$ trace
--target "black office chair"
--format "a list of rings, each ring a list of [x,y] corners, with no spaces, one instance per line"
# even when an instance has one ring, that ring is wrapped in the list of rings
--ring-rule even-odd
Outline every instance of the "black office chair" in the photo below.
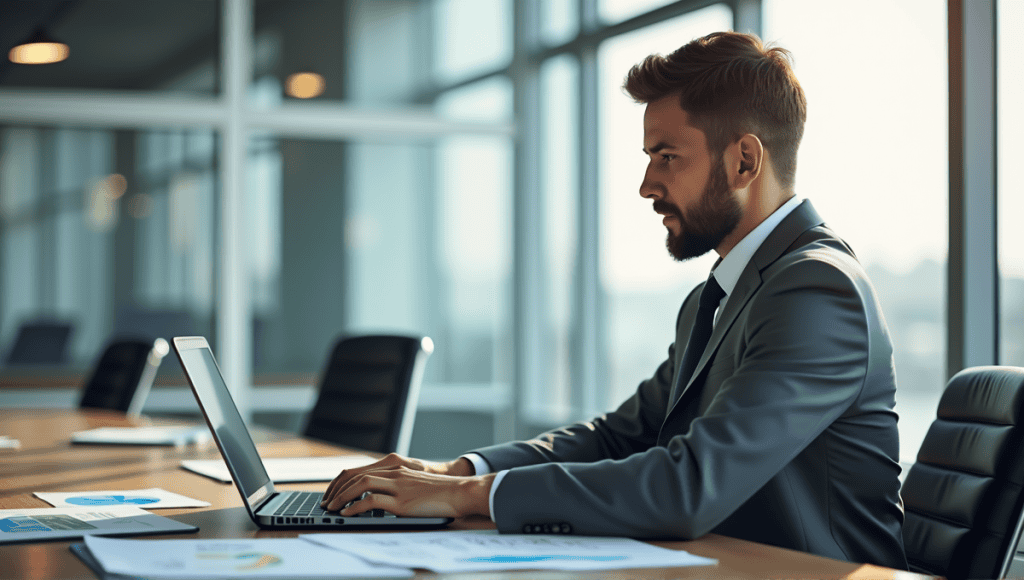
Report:
[[[21,324],[16,337],[6,357],[6,364],[11,365],[59,365],[67,362],[67,352],[74,326],[68,322],[56,320],[33,320]]]
[[[154,341],[138,339],[127,339],[113,341],[106,347],[84,387],[79,405],[82,408],[97,408],[115,410],[135,416],[140,414],[162,359],[170,351],[166,340],[159,338]]]
[[[433,349],[431,338],[385,335],[341,337],[335,344],[320,383],[318,399],[310,414],[304,435],[344,446],[380,453],[397,452],[404,455],[408,453],[420,386],[426,361]]]
[[[1024,368],[990,366],[965,369],[952,377],[940,400],[937,417],[930,428],[902,487],[906,515],[903,536],[911,571],[944,576],[951,579],[968,578],[1003,578],[1008,571],[1020,537],[1024,502],[1024,425]]]

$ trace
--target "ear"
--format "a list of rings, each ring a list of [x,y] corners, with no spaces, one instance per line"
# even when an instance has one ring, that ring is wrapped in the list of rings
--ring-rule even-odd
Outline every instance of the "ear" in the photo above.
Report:
[[[747,188],[761,173],[765,159],[765,151],[763,145],[757,136],[748,133],[742,136],[727,147],[723,158],[726,168],[728,182],[731,189],[735,190]]]

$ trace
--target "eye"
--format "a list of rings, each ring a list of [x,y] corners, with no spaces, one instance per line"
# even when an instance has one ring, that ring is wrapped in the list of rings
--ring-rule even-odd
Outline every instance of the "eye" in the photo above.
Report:
[[[661,156],[663,160],[663,161],[667,162],[672,160],[676,158],[676,156],[671,154],[662,154]]]

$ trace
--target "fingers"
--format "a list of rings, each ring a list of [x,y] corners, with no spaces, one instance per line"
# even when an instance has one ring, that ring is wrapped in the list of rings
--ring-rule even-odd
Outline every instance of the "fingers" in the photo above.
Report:
[[[324,501],[320,503],[322,507],[326,505],[328,499],[333,497],[337,492],[341,485],[355,477],[368,472],[400,465],[405,458],[394,453],[392,453],[377,461],[368,465],[356,468],[343,470],[328,486],[324,494]]]
[[[389,477],[387,472],[376,472],[380,475],[365,475],[350,480],[342,484],[335,490],[330,498],[325,495],[325,503],[321,505],[325,510],[332,511],[341,509],[347,502],[357,498],[365,492],[370,492],[374,495],[379,494],[393,494],[396,488],[394,481]],[[355,507],[369,499],[369,498],[357,502],[349,507]],[[395,468],[388,471],[394,471],[399,468]],[[352,513],[351,509],[345,511]],[[359,511],[367,511],[363,509]]]
[[[395,473],[403,468],[396,466],[390,467],[381,467],[372,471],[367,471],[360,474],[355,474],[352,477],[336,486],[331,495],[325,494],[321,505],[325,510],[336,499],[340,497],[345,498],[340,505],[357,498],[363,491],[384,491],[384,489],[376,489],[364,488],[358,493],[351,492],[360,481],[365,486],[365,483],[372,475],[376,477],[370,481],[375,481],[379,482],[381,477],[385,477],[389,479],[393,478]],[[386,489],[393,489],[393,484]]]
[[[396,497],[383,493],[371,493],[364,498],[354,503],[340,512],[339,515],[346,516],[351,516],[374,509],[382,509],[391,513],[396,513],[398,510],[398,503]]]

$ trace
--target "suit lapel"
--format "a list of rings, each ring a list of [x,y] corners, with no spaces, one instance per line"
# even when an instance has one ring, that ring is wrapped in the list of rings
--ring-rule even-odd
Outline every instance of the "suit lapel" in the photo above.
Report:
[[[761,272],[785,253],[786,249],[804,232],[823,223],[820,217],[814,209],[809,200],[805,200],[785,218],[779,224],[765,240],[754,254],[744,269],[718,318],[707,346],[692,375],[688,379],[686,385],[681,385],[682,377],[676,376],[670,408],[666,418],[679,406],[684,397],[698,381],[705,367],[714,355],[723,338],[730,330],[739,314],[762,284]]]

